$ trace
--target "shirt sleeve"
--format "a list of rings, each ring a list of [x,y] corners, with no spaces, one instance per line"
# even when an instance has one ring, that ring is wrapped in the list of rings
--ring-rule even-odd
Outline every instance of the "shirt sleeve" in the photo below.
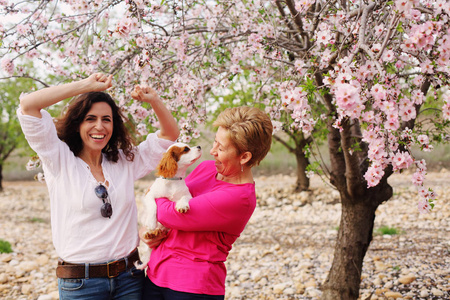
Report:
[[[19,107],[17,111],[18,118],[23,132],[27,141],[32,149],[36,152],[40,159],[46,166],[48,171],[55,173],[57,173],[60,168],[60,159],[61,147],[69,147],[58,138],[56,128],[53,122],[53,119],[49,113],[45,110],[41,110],[42,119],[40,118],[28,115],[24,115]]]
[[[136,177],[133,179],[135,180],[139,179],[145,176],[150,172],[154,170],[165,152],[174,142],[169,140],[163,139],[158,137],[158,130],[157,132],[149,134],[146,139],[138,145],[135,157],[133,163],[135,169],[133,173]]]
[[[239,235],[243,230],[255,208],[256,203],[256,199],[246,186],[236,186],[214,191],[200,195],[191,199],[189,203],[190,209],[185,213],[179,213],[175,208],[175,203],[165,198],[160,198],[156,199],[157,207],[157,215],[158,221],[168,228],[187,231],[212,231],[225,232],[230,234]]]

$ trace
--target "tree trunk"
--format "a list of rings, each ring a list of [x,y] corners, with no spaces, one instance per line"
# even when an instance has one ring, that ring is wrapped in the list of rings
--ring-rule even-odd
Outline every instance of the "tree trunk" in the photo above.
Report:
[[[377,186],[366,190],[365,194],[358,199],[351,199],[341,192],[342,208],[342,212],[339,230],[336,242],[334,257],[331,269],[322,287],[322,300],[354,300],[358,299],[361,280],[361,275],[364,257],[372,240],[372,236],[376,209],[382,202],[388,200],[392,195],[392,187],[388,185],[386,179]]]
[[[305,155],[302,148],[297,148],[295,152],[295,153],[297,165],[297,177],[296,184],[294,192],[298,193],[299,192],[308,190],[310,186],[310,180],[307,176],[306,171],[307,166],[309,165],[309,161],[307,157]]]
[[[275,135],[273,137],[276,141],[282,144],[289,152],[295,154],[297,166],[296,170],[297,176],[296,185],[293,191],[297,193],[299,192],[309,190],[310,185],[310,181],[306,174],[306,169],[309,164],[309,160],[304,153],[304,149],[306,145],[311,144],[312,138],[310,137],[305,139],[305,138],[302,132],[296,134],[288,131],[287,135],[294,141],[295,145],[293,148],[289,143],[279,136]]]

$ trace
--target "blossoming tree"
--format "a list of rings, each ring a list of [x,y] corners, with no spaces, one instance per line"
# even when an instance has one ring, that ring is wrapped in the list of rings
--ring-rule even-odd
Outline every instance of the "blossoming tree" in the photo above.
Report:
[[[254,104],[263,107],[272,118],[276,129],[303,134],[307,139],[321,123],[326,125],[331,164],[323,169],[341,196],[342,212],[332,268],[322,287],[322,299],[357,299],[364,256],[371,242],[376,208],[392,197],[392,189],[388,182],[389,175],[407,168],[416,168],[411,182],[417,186],[419,210],[426,212],[433,207],[436,196],[431,187],[425,186],[426,162],[412,157],[411,149],[415,144],[425,151],[431,151],[434,144],[448,140],[447,129],[450,118],[450,95],[447,90],[450,70],[450,3],[444,0],[354,1],[350,0],[322,1],[308,0],[198,1],[108,0],[22,1],[16,3],[0,0],[2,14],[9,17],[0,26],[2,67],[7,76],[28,76],[44,80],[49,73],[70,78],[85,76],[95,70],[114,74],[116,83],[111,92],[124,108],[139,124],[139,128],[145,135],[146,125],[157,126],[154,116],[146,109],[131,101],[129,95],[133,84],[138,81],[151,84],[168,100],[169,107],[178,114],[184,142],[200,135],[195,125],[204,121],[207,110],[213,104],[208,101],[207,93],[218,94],[232,84],[244,81],[243,87],[255,89]],[[24,62],[31,61],[42,66],[41,71],[31,75]]]

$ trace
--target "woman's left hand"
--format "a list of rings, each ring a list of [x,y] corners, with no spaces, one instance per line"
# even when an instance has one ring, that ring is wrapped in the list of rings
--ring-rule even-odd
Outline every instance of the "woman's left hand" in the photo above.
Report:
[[[132,98],[142,102],[146,102],[151,104],[151,103],[160,99],[158,95],[154,89],[148,86],[144,85],[136,85],[133,90],[131,94]]]

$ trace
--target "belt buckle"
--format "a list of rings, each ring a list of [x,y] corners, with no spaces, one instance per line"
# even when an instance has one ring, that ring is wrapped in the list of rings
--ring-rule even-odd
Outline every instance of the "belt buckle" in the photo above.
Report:
[[[113,278],[118,276],[119,275],[118,264],[118,260],[110,262],[107,263],[107,274],[108,278]],[[114,270],[114,274],[111,275],[110,273],[111,269],[111,265],[112,267],[113,272]]]

